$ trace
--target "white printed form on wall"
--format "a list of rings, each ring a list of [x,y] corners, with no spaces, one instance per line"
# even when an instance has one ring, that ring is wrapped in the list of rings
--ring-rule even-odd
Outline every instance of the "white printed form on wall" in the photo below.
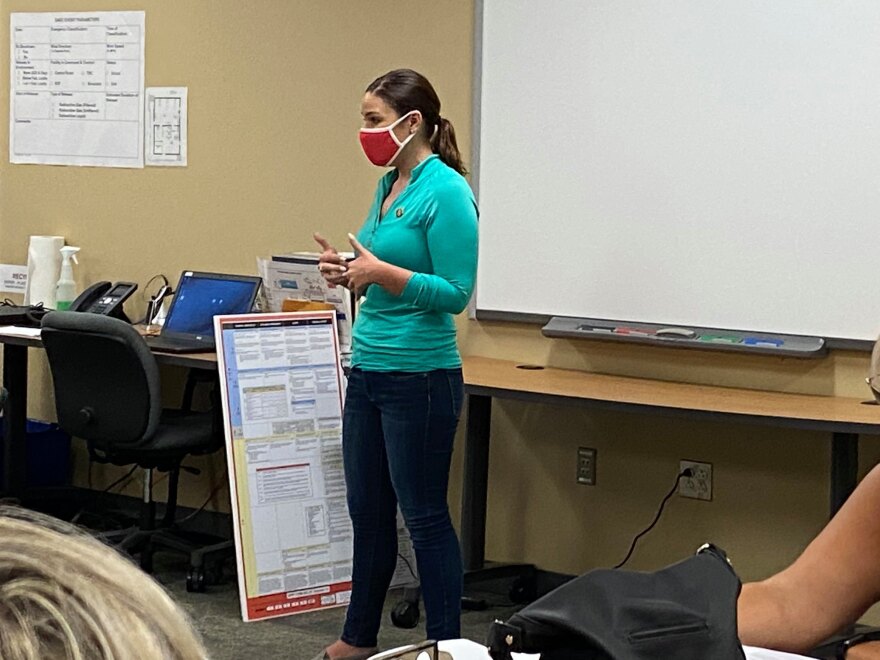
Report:
[[[187,87],[150,87],[145,90],[146,102],[145,146],[145,164],[149,166],[187,166]]]
[[[145,15],[143,11],[12,13],[10,20],[10,163],[19,163],[142,168],[143,164]]]

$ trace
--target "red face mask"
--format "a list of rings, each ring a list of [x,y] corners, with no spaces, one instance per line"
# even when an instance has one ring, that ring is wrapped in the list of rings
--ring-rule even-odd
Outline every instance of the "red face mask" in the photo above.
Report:
[[[372,164],[379,166],[390,166],[404,148],[414,137],[415,133],[410,134],[404,141],[400,142],[392,129],[405,119],[418,111],[414,110],[402,116],[389,126],[377,128],[362,128],[359,132],[359,137],[363,151]]]

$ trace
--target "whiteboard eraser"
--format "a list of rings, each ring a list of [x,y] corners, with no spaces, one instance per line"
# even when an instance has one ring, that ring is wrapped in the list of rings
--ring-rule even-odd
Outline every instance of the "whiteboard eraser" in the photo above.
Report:
[[[691,339],[696,337],[696,333],[694,330],[686,328],[670,327],[660,328],[655,332],[655,336],[659,337],[674,338]]]

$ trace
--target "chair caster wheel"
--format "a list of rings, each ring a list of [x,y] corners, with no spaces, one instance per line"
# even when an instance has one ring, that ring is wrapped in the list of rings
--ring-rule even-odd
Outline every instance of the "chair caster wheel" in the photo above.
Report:
[[[512,602],[518,604],[522,604],[531,602],[537,598],[537,586],[535,577],[521,577],[514,580],[509,591],[509,597]]]
[[[222,564],[218,563],[210,568],[210,569],[207,573],[208,584],[213,585],[218,585],[223,583],[224,579],[224,573]]]
[[[418,625],[420,618],[420,611],[418,602],[414,602],[403,600],[396,604],[391,613],[391,619],[394,626],[399,628],[410,629],[414,628]]]
[[[203,568],[199,567],[200,568],[190,568],[187,573],[186,580],[186,591],[192,593],[203,593],[206,589],[206,574]]]

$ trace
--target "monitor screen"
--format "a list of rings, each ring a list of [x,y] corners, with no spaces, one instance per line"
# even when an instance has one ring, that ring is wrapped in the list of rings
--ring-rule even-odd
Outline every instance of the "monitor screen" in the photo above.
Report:
[[[180,281],[173,304],[165,323],[164,331],[214,337],[213,316],[218,315],[248,313],[251,309],[258,284],[257,278],[225,279],[221,277],[208,277],[195,273],[184,273]]]

